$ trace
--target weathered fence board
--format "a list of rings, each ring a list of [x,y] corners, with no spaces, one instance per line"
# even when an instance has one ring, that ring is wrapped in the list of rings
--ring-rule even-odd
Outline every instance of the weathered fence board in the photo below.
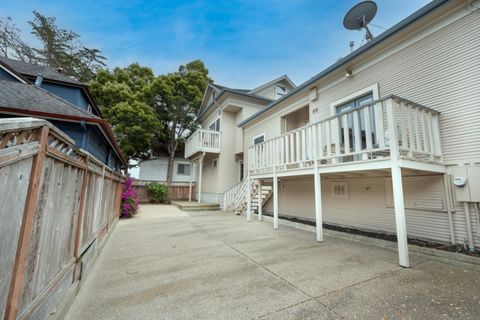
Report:
[[[0,119],[0,222],[0,316],[5,319],[46,319],[60,300],[81,276],[82,268],[78,268],[82,262],[82,255],[93,257],[99,245],[89,247],[91,243],[103,237],[119,214],[121,185],[123,177],[107,168],[92,156],[81,150],[75,148],[72,140],[59,130],[44,120],[24,118],[22,119]]]
[[[4,312],[6,305],[10,282],[17,249],[17,243],[11,239],[18,239],[21,225],[30,173],[32,166],[32,158],[27,158],[0,168],[0,209],[0,269],[0,318],[3,318]],[[11,192],[12,188],[16,192]]]

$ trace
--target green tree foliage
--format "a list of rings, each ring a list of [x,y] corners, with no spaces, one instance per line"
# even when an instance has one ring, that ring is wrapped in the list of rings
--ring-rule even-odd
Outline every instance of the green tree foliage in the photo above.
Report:
[[[197,112],[202,100],[204,92],[208,83],[213,81],[208,76],[208,71],[203,62],[199,60],[195,60],[179,68],[177,72],[169,73],[156,78],[149,93],[149,98],[152,102],[159,119],[162,121],[164,130],[164,139],[159,141],[164,141],[169,154],[169,162],[168,167],[167,182],[170,183],[172,179],[173,169],[173,164],[176,150],[183,143],[187,135],[194,131],[197,127],[195,120]]]
[[[106,59],[99,49],[85,47],[80,41],[80,35],[71,30],[58,27],[56,23],[56,18],[52,17],[47,17],[34,10],[33,12],[34,19],[28,22],[32,29],[31,33],[39,40],[40,46],[37,48],[29,45],[21,39],[21,30],[18,28],[10,17],[0,18],[0,54],[6,58],[15,58],[24,61],[48,65],[55,68],[61,68],[65,74],[72,76],[81,81],[86,82],[92,79],[100,68],[104,67]]]
[[[112,126],[115,135],[123,151],[129,159],[142,159],[148,157],[153,137],[163,137],[163,128],[162,124],[158,119],[151,104],[150,92],[154,79],[153,71],[149,68],[143,67],[136,63],[124,68],[116,68],[112,71],[106,70],[100,70],[97,74],[94,80],[90,82],[90,89],[103,113],[103,114]]]

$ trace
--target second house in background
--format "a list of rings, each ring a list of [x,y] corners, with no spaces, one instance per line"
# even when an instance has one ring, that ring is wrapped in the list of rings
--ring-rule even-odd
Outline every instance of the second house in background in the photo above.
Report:
[[[244,172],[243,163],[243,136],[242,129],[237,124],[263,109],[273,101],[281,97],[293,89],[296,85],[285,75],[280,77],[251,90],[227,88],[216,84],[208,84],[198,115],[198,121],[200,128],[190,136],[185,145],[185,157],[198,168],[196,176],[198,189],[198,199],[204,202],[215,203],[221,203],[224,191],[242,181]],[[267,132],[254,138],[257,144],[266,139]]]

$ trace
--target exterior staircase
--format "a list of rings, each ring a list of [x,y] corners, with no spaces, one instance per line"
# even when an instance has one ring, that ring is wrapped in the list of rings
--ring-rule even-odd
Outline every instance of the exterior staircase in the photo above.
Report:
[[[241,182],[228,190],[224,194],[224,211],[230,210],[235,211],[235,214],[239,215],[244,213],[247,209],[248,193],[248,183],[249,179],[247,178]],[[273,189],[271,185],[262,185],[260,188],[260,184],[255,180],[251,180],[251,190],[252,194],[251,207],[252,213],[254,212],[258,213],[259,204],[261,199],[262,206],[269,200],[273,193]]]

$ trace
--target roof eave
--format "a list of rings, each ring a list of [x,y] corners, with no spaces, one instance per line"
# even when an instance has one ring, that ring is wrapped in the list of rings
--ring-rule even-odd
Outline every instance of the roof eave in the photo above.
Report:
[[[273,102],[264,109],[254,114],[237,125],[238,127],[242,127],[262,114],[270,110],[281,102],[293,96],[320,79],[350,62],[354,59],[365,53],[395,34],[418,20],[432,12],[451,0],[434,0],[387,30],[375,38],[367,44],[359,48],[313,77],[300,85],[279,99]]]

